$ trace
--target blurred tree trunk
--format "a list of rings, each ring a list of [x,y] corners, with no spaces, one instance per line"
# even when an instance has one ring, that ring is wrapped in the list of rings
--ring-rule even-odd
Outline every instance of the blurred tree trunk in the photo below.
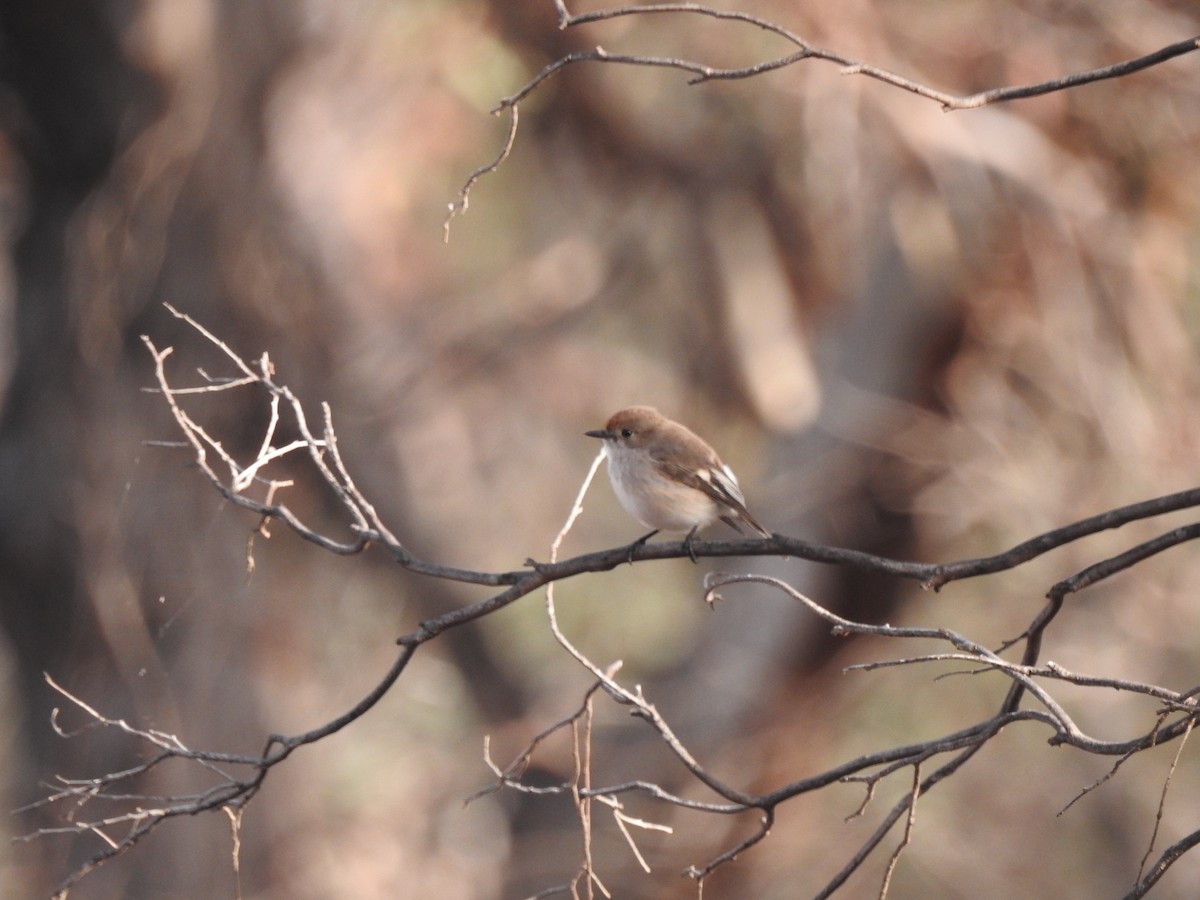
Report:
[[[79,576],[80,536],[76,523],[75,494],[87,432],[80,424],[85,418],[105,416],[93,377],[99,374],[110,382],[116,367],[100,373],[79,357],[78,311],[72,303],[71,283],[74,273],[72,223],[82,204],[106,177],[125,140],[147,122],[157,98],[151,81],[128,64],[117,42],[123,25],[113,3],[49,2],[4,4],[0,10],[0,72],[9,137],[20,184],[19,225],[12,252],[14,289],[12,316],[14,365],[0,412],[0,615],[19,660],[20,696],[36,725],[25,732],[36,736],[35,758],[49,750],[46,716],[53,704],[41,673],[58,672],[63,661],[99,655],[79,670],[82,678],[108,666],[103,644],[94,640],[98,625]]]

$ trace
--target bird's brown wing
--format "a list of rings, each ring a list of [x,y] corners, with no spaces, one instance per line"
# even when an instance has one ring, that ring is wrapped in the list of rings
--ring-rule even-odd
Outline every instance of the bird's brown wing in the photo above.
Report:
[[[742,529],[736,519],[742,520],[762,537],[770,537],[771,533],[761,526],[746,508],[744,497],[736,478],[728,467],[716,460],[712,464],[696,469],[672,463],[660,461],[664,474],[706,494],[723,506],[730,508],[735,516],[723,515],[719,517],[741,533]]]

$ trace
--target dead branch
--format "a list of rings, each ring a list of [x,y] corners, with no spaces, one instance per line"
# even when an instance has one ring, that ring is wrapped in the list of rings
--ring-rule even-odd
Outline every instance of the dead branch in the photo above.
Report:
[[[259,756],[190,749],[175,736],[107,717],[102,711],[50,682],[96,728],[119,730],[151,753],[138,764],[91,778],[61,778],[35,807],[67,808],[64,825],[35,831],[23,840],[87,831],[101,840],[100,849],[61,883],[64,892],[100,865],[131,850],[144,836],[167,820],[221,809],[235,815],[253,800],[269,771],[301,747],[321,740],[351,725],[389,692],[419,647],[456,627],[488,615],[545,586],[548,625],[565,653],[592,676],[576,710],[535,735],[506,768],[496,767],[485,744],[485,758],[496,780],[476,795],[509,789],[530,794],[569,793],[575,801],[583,840],[582,863],[572,882],[558,890],[604,891],[593,855],[594,803],[605,805],[640,866],[649,866],[627,828],[661,828],[623,813],[620,797],[632,793],[699,814],[755,816],[750,834],[687,874],[699,881],[768,837],[780,804],[838,783],[863,783],[867,797],[852,815],[866,815],[878,786],[907,769],[912,783],[818,896],[830,896],[869,859],[898,824],[905,822],[882,886],[884,892],[916,825],[916,801],[972,759],[978,750],[1011,726],[1045,728],[1047,743],[1119,759],[1104,784],[1130,756],[1189,735],[1196,722],[1198,688],[1179,690],[1118,677],[1073,672],[1039,656],[1047,630],[1068,598],[1158,553],[1197,537],[1200,526],[1181,527],[1088,566],[1047,589],[1048,601],[1021,636],[993,651],[982,641],[946,628],[865,624],[839,616],[780,579],[750,574],[715,574],[706,580],[703,597],[712,604],[720,592],[749,582],[764,585],[800,603],[839,636],[862,635],[923,645],[919,652],[853,665],[847,670],[865,675],[895,667],[966,663],[973,674],[1001,679],[1006,691],[991,716],[929,740],[879,750],[757,793],[718,777],[682,740],[641,687],[620,682],[620,662],[596,664],[562,631],[555,614],[554,584],[581,574],[609,571],[624,563],[683,557],[689,551],[680,543],[657,543],[599,551],[559,561],[558,548],[582,507],[582,498],[599,461],[595,461],[545,562],[506,572],[473,571],[419,559],[400,543],[354,481],[339,453],[330,408],[322,407],[321,428],[310,428],[301,399],[280,382],[266,354],[253,365],[189,316],[169,310],[230,359],[232,374],[215,377],[201,371],[199,385],[176,387],[166,368],[172,348],[160,350],[146,337],[160,393],[184,441],[202,475],[222,497],[253,514],[253,530],[277,520],[302,539],[337,554],[364,552],[373,545],[417,575],[503,588],[489,598],[425,621],[398,639],[399,653],[375,686],[347,712],[297,736],[269,735]],[[897,560],[777,535],[762,540],[696,541],[691,548],[698,556],[789,556],[908,579],[935,590],[950,583],[1014,569],[1039,556],[1102,531],[1200,504],[1199,488],[1115,509],[1053,530],[993,556],[941,564]],[[593,705],[604,697],[651,729],[691,779],[711,793],[712,799],[686,798],[654,782],[635,777],[608,784],[593,783],[591,737]],[[253,459],[238,459],[185,408],[192,395],[229,390],[258,390],[269,405],[270,415]],[[1054,689],[1062,683],[1095,691],[1127,692],[1152,704],[1146,728],[1110,740],[1085,733]],[[318,531],[295,515],[283,501],[291,481],[273,474],[284,460],[302,460],[334,494],[343,510],[349,539]],[[550,787],[525,784],[523,774],[546,739],[562,731],[572,734],[575,771]],[[158,797],[138,791],[138,780],[171,759],[201,768],[212,782],[200,792]],[[1137,883],[1138,897],[1199,840],[1192,836],[1168,848]],[[284,422],[301,437],[275,446]],[[86,735],[89,731],[58,728],[63,739]],[[1002,655],[1024,642],[1019,661]]]
[[[1185,39],[1128,60],[1027,85],[999,87],[964,95],[946,91],[844,54],[818,46],[780,24],[746,12],[719,9],[695,3],[666,3],[616,7],[572,15],[561,0],[555,0],[559,29],[566,30],[629,17],[659,15],[691,15],[752,26],[777,36],[794,49],[781,55],[746,66],[729,68],[676,57],[614,53],[601,46],[569,53],[546,65],[516,92],[499,100],[491,114],[510,111],[509,127],[501,151],[493,161],[479,167],[469,175],[450,207],[443,227],[447,241],[452,217],[468,209],[470,191],[482,176],[496,172],[510,154],[516,139],[519,105],[549,79],[580,62],[676,70],[687,74],[689,86],[712,81],[743,80],[814,59],[839,65],[843,75],[859,75],[938,103],[945,112],[973,109],[1072,89],[1087,84],[1127,76],[1200,49],[1200,36]]]

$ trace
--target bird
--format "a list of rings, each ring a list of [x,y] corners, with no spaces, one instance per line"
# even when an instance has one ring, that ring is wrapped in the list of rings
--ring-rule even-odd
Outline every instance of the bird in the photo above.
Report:
[[[750,513],[735,475],[709,444],[681,423],[671,420],[651,406],[633,406],[614,413],[602,429],[586,431],[584,435],[602,440],[610,481],[621,507],[640,523],[653,530],[629,545],[630,560],[636,548],[660,532],[687,532],[683,543],[692,561],[697,561],[691,544],[696,532],[719,519],[743,534],[743,524],[763,538],[773,537]]]

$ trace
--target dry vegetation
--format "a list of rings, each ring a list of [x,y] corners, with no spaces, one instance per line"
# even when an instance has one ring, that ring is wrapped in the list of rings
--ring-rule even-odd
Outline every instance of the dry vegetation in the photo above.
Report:
[[[1200,295],[1200,53],[1034,98],[945,113],[937,100],[817,57],[749,77],[690,84],[677,66],[610,64],[668,57],[733,70],[794,54],[797,45],[752,23],[683,12],[559,26],[552,1],[279,4],[93,2],[54,23],[26,9],[0,10],[0,334],[0,622],[3,626],[4,804],[23,808],[63,785],[147,763],[153,740],[172,757],[129,780],[145,811],[194,798],[216,811],[169,822],[77,888],[89,897],[521,897],[570,882],[586,858],[613,896],[696,897],[684,869],[717,861],[771,818],[771,834],[704,880],[704,898],[817,896],[894,809],[897,824],[838,895],[891,897],[1120,896],[1174,843],[1197,833],[1190,692],[1199,681],[1190,493],[979,577],[951,581],[936,564],[989,556],[1096,513],[1193,489],[1200,409],[1196,305]],[[952,95],[1035,83],[1140,57],[1200,34],[1190,3],[755,3],[723,6],[771,22],[827,51]],[[612,566],[637,529],[596,484],[548,570],[522,564],[547,559],[596,448],[579,434],[629,402],[651,402],[707,435],[739,472],[757,517],[782,537],[771,546],[700,544],[700,567],[654,543],[633,566]],[[38,897],[106,847],[101,834],[70,825],[130,811],[72,797],[9,817],[13,835],[66,828],[0,854],[0,882]],[[940,739],[1001,715],[1003,731],[908,810],[914,786],[950,757],[906,763],[865,796],[855,782],[782,797],[778,792],[870,754]],[[239,492],[215,447],[203,443],[217,486],[178,443],[193,420],[244,468],[271,442],[294,450],[256,472],[287,484]],[[485,113],[532,82],[507,159],[478,182],[443,244],[443,218],[466,176],[505,144],[508,121]],[[996,659],[987,655],[1031,627],[1054,585],[1114,557],[1131,566],[1069,589],[1045,632]],[[728,570],[773,577],[863,630],[849,638],[777,584],[728,585],[710,610],[706,574]],[[486,789],[541,731],[560,722],[520,770],[524,784],[573,786],[559,795]],[[229,818],[196,754],[234,780],[253,801]],[[1153,896],[1187,897],[1200,872],[1194,852],[1166,871]],[[592,788],[646,780],[685,805],[635,791],[620,794],[622,821]],[[546,65],[600,45],[606,54],[537,81]],[[165,398],[142,388],[218,386],[234,375],[244,386]],[[337,548],[306,541],[278,517],[277,502]],[[934,652],[945,661],[846,671],[846,667]],[[1164,744],[1129,756],[1113,748],[1142,737]],[[554,582],[557,639],[542,598]],[[211,330],[214,344],[164,302]]]

